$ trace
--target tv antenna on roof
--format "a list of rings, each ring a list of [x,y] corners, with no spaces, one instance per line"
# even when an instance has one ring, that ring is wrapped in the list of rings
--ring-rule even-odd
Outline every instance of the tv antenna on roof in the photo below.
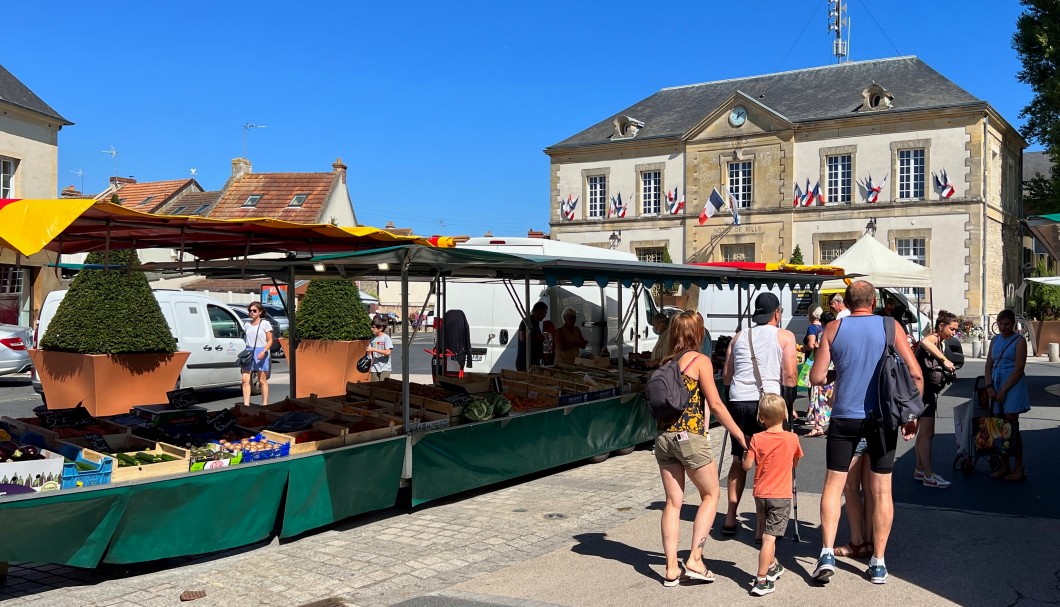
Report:
[[[81,183],[80,184],[80,191],[83,195],[84,191],[84,187],[83,185],[85,172],[81,169],[74,171],[69,171],[76,175],[80,178]]]
[[[193,177],[197,175],[197,168],[190,168],[190,175]]]
[[[117,177],[118,175],[118,162],[117,160],[118,152],[112,144],[109,150],[103,150],[100,152],[105,154],[110,155],[114,162],[114,176]]]
[[[242,158],[247,159],[246,148],[246,137],[248,129],[257,128],[267,128],[267,125],[259,125],[247,122],[243,126],[242,153]]]

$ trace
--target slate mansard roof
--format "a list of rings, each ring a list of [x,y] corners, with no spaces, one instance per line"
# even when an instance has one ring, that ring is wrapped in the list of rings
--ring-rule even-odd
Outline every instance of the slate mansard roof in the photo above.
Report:
[[[60,115],[5,68],[0,64],[0,101],[9,103],[59,121],[63,126],[74,124]]]
[[[609,143],[614,130],[612,122],[615,115],[625,115],[645,123],[632,140],[682,137],[736,93],[741,92],[794,123],[854,116],[862,103],[862,92],[875,81],[895,97],[892,112],[957,107],[985,103],[940,74],[915,56],[847,63],[764,75],[731,79],[662,89],[653,95],[552,146],[548,150]]]

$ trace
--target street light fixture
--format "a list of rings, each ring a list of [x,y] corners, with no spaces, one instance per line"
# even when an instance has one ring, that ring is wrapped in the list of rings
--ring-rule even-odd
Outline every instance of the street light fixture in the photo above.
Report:
[[[613,250],[618,248],[618,247],[621,242],[621,231],[616,232],[614,230],[609,237],[609,248]]]
[[[865,233],[871,233],[872,236],[875,237],[877,229],[877,224],[875,218],[871,218],[868,222],[865,227]]]

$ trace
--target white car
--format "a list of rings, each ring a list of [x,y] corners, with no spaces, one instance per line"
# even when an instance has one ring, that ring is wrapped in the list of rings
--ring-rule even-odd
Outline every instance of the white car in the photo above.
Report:
[[[5,324],[0,324],[0,376],[5,375],[25,372],[31,368],[32,364],[27,350],[32,346],[31,329],[15,325]]]

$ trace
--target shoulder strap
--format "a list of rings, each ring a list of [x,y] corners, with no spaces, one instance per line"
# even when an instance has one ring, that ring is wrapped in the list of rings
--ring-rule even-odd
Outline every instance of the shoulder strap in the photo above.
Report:
[[[751,357],[753,374],[755,378],[756,385],[759,391],[760,396],[765,394],[763,382],[753,345],[753,338],[752,327],[748,327],[747,336]]]
[[[1009,347],[1015,343],[1016,343],[1015,335],[1003,346],[996,359],[1000,360],[1004,355]]]
[[[896,322],[893,318],[884,317],[886,340],[885,346],[892,348],[894,348],[895,344],[896,332],[895,328]]]
[[[698,353],[693,359],[692,358],[689,362],[683,369],[679,367],[680,373],[684,374],[684,372],[702,355]],[[676,357],[675,361],[679,366],[679,358],[685,353],[693,351],[691,350],[685,350]]]

